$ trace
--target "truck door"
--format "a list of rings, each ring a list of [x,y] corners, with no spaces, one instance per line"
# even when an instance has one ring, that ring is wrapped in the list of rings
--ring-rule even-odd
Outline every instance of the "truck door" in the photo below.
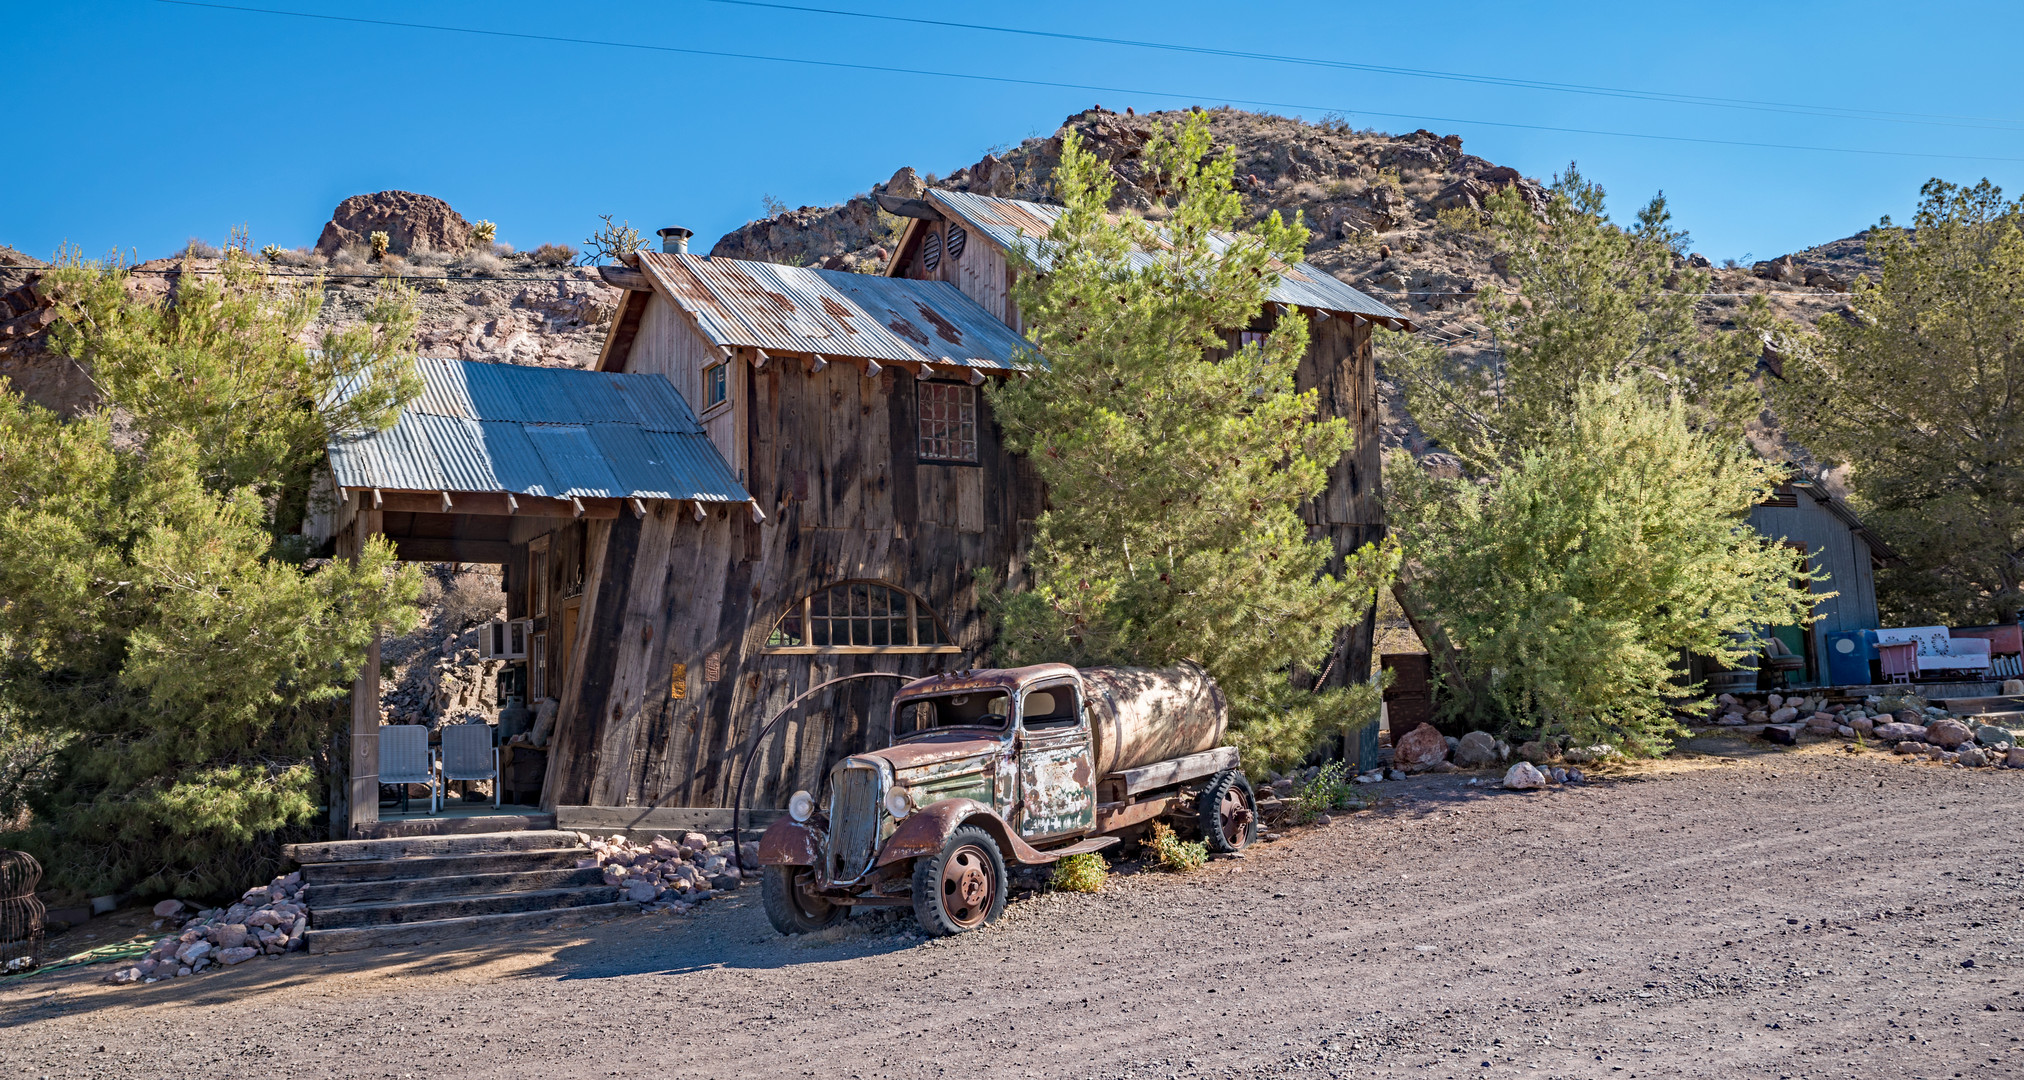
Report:
[[[1021,696],[1018,733],[1019,804],[1013,821],[1023,839],[1041,840],[1086,832],[1094,823],[1094,798],[1090,732],[1076,683],[1069,681],[1029,687]]]

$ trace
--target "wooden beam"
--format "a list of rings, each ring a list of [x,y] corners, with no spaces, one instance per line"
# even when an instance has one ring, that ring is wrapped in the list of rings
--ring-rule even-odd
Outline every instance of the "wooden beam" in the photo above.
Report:
[[[707,520],[707,512],[701,500],[696,500],[691,503],[694,519],[699,522]]]
[[[514,545],[506,541],[405,537],[392,539],[396,553],[402,561],[419,562],[466,562],[504,565],[514,557]]]
[[[829,366],[828,361],[819,354],[811,354],[804,362],[804,371],[809,374],[814,374],[824,370]]]
[[[969,369],[968,381],[973,386],[980,386],[987,380],[981,369],[973,367]]]
[[[932,365],[923,363],[918,368],[915,374],[916,379],[923,381],[931,379],[937,374]]]
[[[379,744],[381,641],[376,627],[352,688],[346,837],[360,837],[378,821],[380,748]],[[349,554],[356,561],[366,540],[383,529],[383,513],[378,510],[362,510],[354,519]]]
[[[613,265],[602,265],[597,268],[599,276],[606,284],[625,290],[639,292],[651,292],[653,287],[647,275],[639,270]]]
[[[439,492],[441,501],[440,510],[443,513],[450,513],[453,509],[453,504],[450,493],[447,491]]]
[[[754,523],[763,523],[767,517],[755,499],[747,503]]]
[[[887,212],[898,216],[930,221],[939,221],[944,219],[944,215],[928,201],[917,199],[906,199],[895,196],[881,194],[875,197],[878,205]]]
[[[731,829],[732,808],[723,807],[555,806],[557,829],[597,833],[626,832],[662,833],[700,831],[713,834]],[[784,815],[784,810],[747,808],[740,824],[748,829],[761,830]]]
[[[1122,778],[1125,792],[1127,796],[1193,780],[1238,767],[1239,751],[1234,747],[1222,747],[1208,751],[1168,760],[1115,774]]]
[[[454,492],[455,512],[476,515],[551,517],[605,519],[618,517],[625,501],[619,498],[562,499],[503,492]],[[379,494],[379,509],[385,512],[436,514],[443,513],[443,492],[403,491],[385,491]]]
[[[627,500],[629,506],[636,518],[643,519],[646,515],[644,503],[639,499],[635,497]]]
[[[861,368],[864,378],[875,378],[879,376],[883,369],[882,365],[869,358],[858,358]]]
[[[754,370],[762,370],[767,364],[771,360],[771,356],[764,350],[755,348],[752,366]]]

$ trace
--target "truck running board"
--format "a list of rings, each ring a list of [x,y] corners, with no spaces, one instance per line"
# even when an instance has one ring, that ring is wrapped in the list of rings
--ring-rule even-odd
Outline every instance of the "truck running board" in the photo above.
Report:
[[[1073,855],[1099,851],[1120,842],[1120,836],[1100,836],[1088,838],[1062,848],[1046,849],[1040,853],[1055,860]]]

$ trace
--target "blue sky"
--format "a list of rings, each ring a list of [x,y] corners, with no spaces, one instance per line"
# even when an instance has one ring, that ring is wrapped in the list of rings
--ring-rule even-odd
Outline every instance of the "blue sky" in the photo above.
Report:
[[[941,174],[973,162],[989,147],[1051,132],[1066,115],[1096,102],[1121,111],[1260,101],[1311,119],[1336,110],[1360,126],[1461,134],[1469,152],[1543,178],[1572,160],[1607,187],[1620,220],[1661,188],[1700,250],[1714,257],[1771,256],[1854,232],[1886,213],[1905,218],[1928,176],[2024,188],[2024,104],[2013,84],[2024,5],[1953,3],[1941,21],[1901,3],[1548,4],[1454,0],[1428,7],[1294,2],[936,5],[910,0],[783,0],[803,7],[965,22],[1413,69],[1774,103],[1778,108],[1729,108],[1021,36],[694,0],[580,2],[239,0],[241,6],[1114,88],[1066,89],[316,20],[134,0],[5,4],[0,62],[11,86],[9,167],[0,173],[0,241],[44,257],[66,240],[95,256],[116,248],[150,258],[245,223],[257,244],[308,245],[342,197],[394,187],[442,196],[467,217],[493,219],[508,243],[580,242],[607,212],[644,229],[685,224],[703,245],[761,212],[763,195],[794,205],[836,203],[907,165]],[[1925,114],[1892,121],[1820,112]]]

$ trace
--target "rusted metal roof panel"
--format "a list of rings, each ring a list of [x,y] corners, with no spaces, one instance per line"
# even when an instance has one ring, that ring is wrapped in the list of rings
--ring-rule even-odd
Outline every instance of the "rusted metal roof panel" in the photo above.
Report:
[[[440,359],[416,361],[425,388],[387,431],[338,436],[327,448],[338,487],[457,492],[499,492],[548,497],[628,497],[746,503],[750,498],[675,388],[663,376],[541,368]]]
[[[706,337],[722,348],[749,347],[786,354],[815,354],[839,359],[864,358],[884,363],[925,364],[1003,371],[1045,368],[1031,346],[953,284],[682,254],[641,252],[640,263],[662,293],[691,315]]]
[[[1050,234],[1064,207],[955,191],[931,190],[928,197],[974,230],[984,233],[1001,248],[1021,251],[1044,268],[1048,258],[1038,241]],[[1281,276],[1270,294],[1271,302],[1411,324],[1410,318],[1339,280],[1322,269],[1304,261],[1280,266]],[[1142,267],[1152,265],[1153,257],[1145,252],[1134,252],[1133,262]],[[1218,235],[1210,243],[1219,253],[1229,244],[1230,237]]]

